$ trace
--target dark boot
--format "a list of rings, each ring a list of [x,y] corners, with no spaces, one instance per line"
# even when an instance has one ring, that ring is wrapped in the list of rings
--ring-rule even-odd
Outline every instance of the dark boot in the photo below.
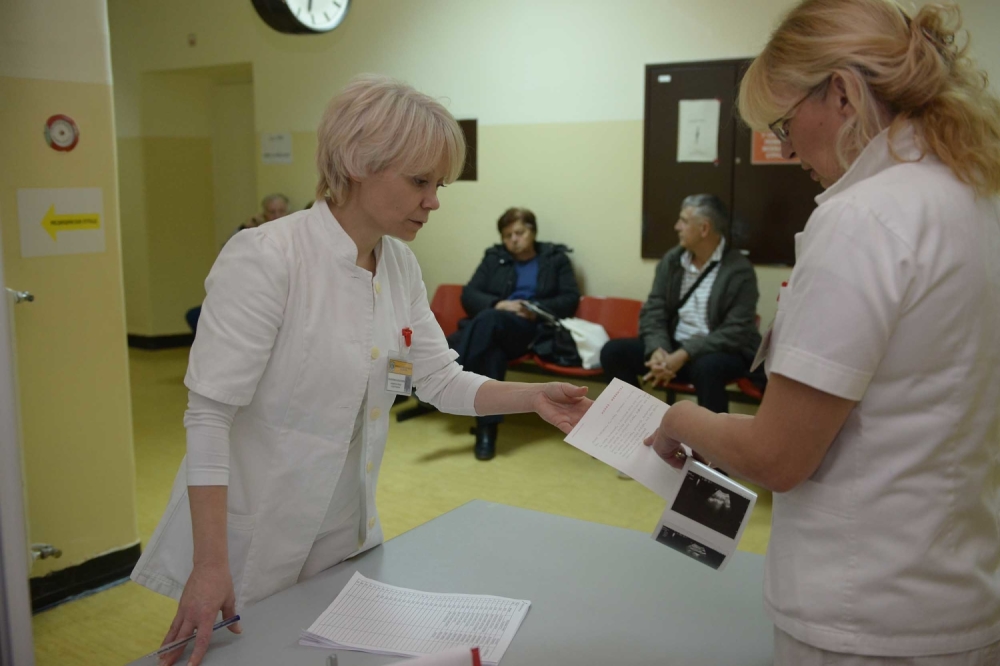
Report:
[[[478,460],[486,461],[492,459],[495,455],[495,449],[497,437],[497,424],[492,423],[486,424],[477,424],[476,431],[475,456]]]

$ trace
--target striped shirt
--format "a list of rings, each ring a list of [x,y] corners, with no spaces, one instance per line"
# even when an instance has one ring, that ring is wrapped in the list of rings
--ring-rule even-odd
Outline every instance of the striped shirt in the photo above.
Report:
[[[707,315],[708,303],[713,285],[718,274],[718,267],[701,281],[696,290],[678,311],[678,322],[674,336],[675,340],[680,343],[697,336],[705,336],[709,334]],[[691,252],[685,252],[682,256],[680,261],[683,273],[680,293],[681,297],[688,292],[695,283],[703,270],[707,268],[713,262],[720,262],[725,249],[726,240],[723,238],[709,259],[700,270],[693,265]]]

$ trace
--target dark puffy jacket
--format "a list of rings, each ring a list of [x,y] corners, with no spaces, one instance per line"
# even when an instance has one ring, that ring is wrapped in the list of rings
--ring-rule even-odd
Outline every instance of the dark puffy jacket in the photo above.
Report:
[[[541,242],[535,243],[539,261],[536,295],[532,300],[559,318],[571,317],[575,314],[580,298],[579,288],[567,253],[573,251],[564,245]],[[474,317],[480,312],[494,307],[499,301],[506,300],[516,287],[516,272],[513,257],[501,243],[487,249],[483,259],[472,278],[462,291],[462,305],[469,316]]]

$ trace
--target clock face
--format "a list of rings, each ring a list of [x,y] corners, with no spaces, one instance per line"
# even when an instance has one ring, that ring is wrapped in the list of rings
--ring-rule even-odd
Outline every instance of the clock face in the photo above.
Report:
[[[348,10],[349,0],[284,0],[289,11],[300,24],[311,31],[318,32],[325,32],[336,28],[343,20]]]

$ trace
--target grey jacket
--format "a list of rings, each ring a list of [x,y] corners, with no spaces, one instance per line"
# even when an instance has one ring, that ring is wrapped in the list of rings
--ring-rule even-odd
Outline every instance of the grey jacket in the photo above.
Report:
[[[640,313],[639,332],[647,358],[659,347],[671,352],[681,346],[695,359],[706,354],[720,352],[740,354],[749,364],[753,360],[761,339],[755,320],[757,303],[759,295],[756,276],[752,264],[736,248],[727,248],[722,257],[711,291],[707,309],[709,334],[692,338],[679,345],[672,340],[678,323],[678,308],[683,272],[680,261],[685,250],[679,246],[667,252],[657,267],[652,289]]]

